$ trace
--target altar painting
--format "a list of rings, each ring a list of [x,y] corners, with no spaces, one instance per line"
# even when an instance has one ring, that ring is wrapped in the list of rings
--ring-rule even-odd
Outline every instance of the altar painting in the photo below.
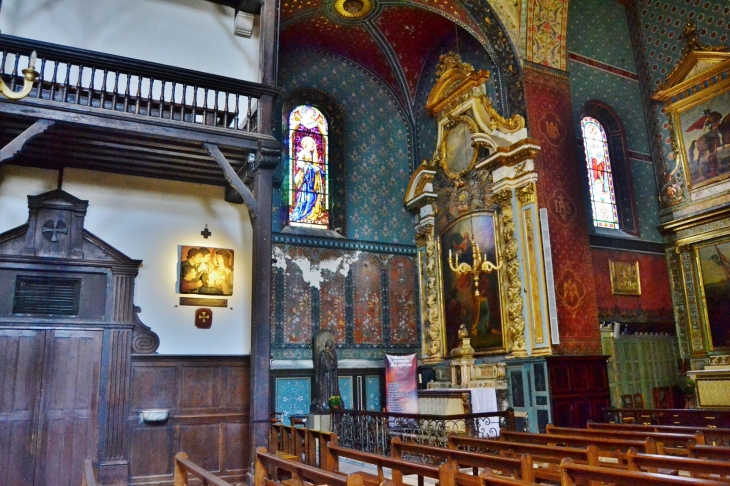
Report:
[[[726,240],[703,245],[697,248],[697,254],[700,270],[703,294],[705,302],[705,315],[712,348],[730,348],[730,238]]]
[[[679,125],[677,134],[691,186],[699,186],[711,183],[730,176],[730,90],[726,90],[712,98],[701,102],[678,114]]]
[[[457,332],[462,322],[469,332],[472,346],[477,353],[504,349],[500,292],[498,272],[480,273],[478,284],[479,295],[475,295],[475,282],[472,274],[457,275],[449,266],[449,251],[454,255],[458,255],[458,262],[473,265],[473,253],[471,241],[473,235],[478,248],[491,263],[498,264],[495,243],[495,217],[487,212],[460,219],[445,230],[440,237],[441,259],[443,286],[444,318],[448,351],[460,345]]]
[[[310,105],[301,105],[293,109],[289,117],[289,147],[290,163],[289,186],[289,225],[328,228],[329,224],[328,199],[329,195],[329,186],[327,165],[328,161],[328,126],[326,118],[318,109]]]

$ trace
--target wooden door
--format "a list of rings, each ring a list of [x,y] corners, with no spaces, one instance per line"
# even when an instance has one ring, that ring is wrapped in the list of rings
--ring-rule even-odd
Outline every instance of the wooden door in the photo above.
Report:
[[[37,452],[36,442],[39,414],[38,414],[41,384],[45,331],[23,330],[0,330],[0,485],[33,486]]]
[[[35,486],[74,486],[80,483],[85,457],[95,459],[98,446],[98,409],[102,340],[102,331],[75,331],[53,330],[47,332],[44,361],[44,381],[41,402],[41,419],[39,428]]]

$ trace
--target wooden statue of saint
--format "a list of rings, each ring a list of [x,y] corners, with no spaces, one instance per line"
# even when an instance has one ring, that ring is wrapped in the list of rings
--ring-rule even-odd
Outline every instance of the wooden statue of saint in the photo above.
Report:
[[[317,414],[325,414],[329,413],[329,408],[328,401],[330,397],[336,396],[340,396],[338,381],[338,368],[337,357],[334,345],[334,331],[327,329],[321,329],[314,334],[312,350],[313,362],[312,401],[310,408],[310,413]]]

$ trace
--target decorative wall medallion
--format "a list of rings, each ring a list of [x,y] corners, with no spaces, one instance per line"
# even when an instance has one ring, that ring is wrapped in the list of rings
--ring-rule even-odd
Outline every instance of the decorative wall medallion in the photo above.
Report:
[[[637,296],[641,295],[641,291],[639,265],[639,261],[631,262],[617,261],[609,260],[609,265],[612,294],[617,295],[633,295]]]
[[[335,0],[334,7],[337,14],[349,20],[358,20],[363,18],[371,12],[373,11],[374,5],[372,0]]]
[[[557,280],[556,292],[564,307],[575,317],[585,297],[585,287],[574,270],[570,268],[566,268],[561,274]]]
[[[68,235],[68,226],[63,222],[65,221],[59,219],[58,221],[48,220],[44,225],[42,230],[42,234],[45,239],[54,242],[59,242],[59,234]]]
[[[557,147],[562,143],[566,133],[563,123],[557,115],[551,112],[545,112],[539,122],[539,128],[543,135],[545,140]]]
[[[211,328],[213,315],[211,308],[198,308],[195,313],[195,327],[202,329],[207,329]]]
[[[565,193],[562,189],[557,189],[550,200],[549,205],[551,212],[557,216],[557,221],[563,225],[569,225],[575,216],[576,212],[575,205]]]

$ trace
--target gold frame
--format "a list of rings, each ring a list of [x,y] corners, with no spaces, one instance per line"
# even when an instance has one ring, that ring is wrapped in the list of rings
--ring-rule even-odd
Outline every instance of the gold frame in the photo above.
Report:
[[[614,261],[609,259],[609,266],[612,295],[620,295],[641,296],[640,270],[639,262]],[[618,274],[617,269],[620,265],[618,264],[634,267],[636,276],[636,289],[622,289],[619,281],[618,280]]]
[[[715,346],[713,342],[708,313],[705,290],[699,251],[705,247],[719,244],[730,243],[730,234],[725,229],[725,234],[696,244],[692,246],[694,260],[696,284],[699,302],[702,306],[701,313],[701,327],[704,334],[704,339],[707,351],[726,351],[730,350],[730,345],[724,346]]]
[[[470,217],[485,215],[491,215],[493,219],[495,242],[495,254],[497,261],[502,261],[501,237],[502,231],[502,211],[477,211],[464,214],[441,229],[440,233],[435,236],[440,265],[438,290],[442,317],[442,333],[445,352],[444,358],[449,358],[451,351],[448,347],[448,342],[446,317],[446,304],[444,296],[444,277],[442,271],[444,264],[448,266],[448,262],[443,262],[441,258],[442,253],[441,236],[459,222]],[[479,351],[475,350],[474,356],[483,356],[510,353],[511,345],[509,334],[509,324],[507,314],[507,308],[508,302],[506,294],[507,283],[506,278],[506,269],[504,266],[496,271],[499,288],[500,315],[502,338],[502,346]]]
[[[478,159],[480,142],[471,142],[473,149],[473,154],[466,168],[458,172],[453,171],[448,167],[447,152],[447,141],[452,130],[463,123],[468,125],[470,130],[470,135],[480,132],[479,126],[473,118],[467,115],[462,115],[454,117],[449,117],[447,122],[443,126],[442,130],[440,151],[441,157],[441,166],[448,177],[453,179],[461,177],[471,171],[474,167]]]
[[[672,134],[677,147],[676,156],[681,158],[682,167],[686,175],[687,186],[691,189],[698,188],[714,184],[725,179],[730,178],[730,171],[698,183],[692,180],[689,164],[686,156],[687,150],[681,123],[681,116],[692,108],[715,99],[723,95],[727,95],[730,101],[730,78],[725,82],[718,83],[694,96],[688,97],[666,109],[671,116],[673,125]]]

